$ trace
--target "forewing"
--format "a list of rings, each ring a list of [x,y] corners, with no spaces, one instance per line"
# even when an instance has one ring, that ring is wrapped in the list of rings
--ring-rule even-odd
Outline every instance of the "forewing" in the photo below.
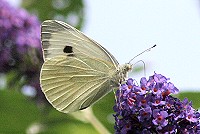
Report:
[[[89,56],[87,57],[99,58],[106,61],[113,63],[116,68],[117,68],[118,64],[117,60],[113,57],[113,55],[109,53],[106,49],[99,44],[93,40],[89,38],[81,32],[68,24],[60,21],[54,20],[47,20],[42,23],[42,32],[41,37],[42,35],[42,41],[45,59],[47,59],[60,55],[66,55],[66,52],[68,55],[72,55],[78,57],[82,55]]]
[[[42,67],[41,74],[41,83],[42,89],[46,97],[53,106],[58,110],[65,113],[71,112],[83,109],[90,106],[97,101],[106,94],[111,91],[111,86],[110,76],[114,73],[115,69],[114,65],[111,62],[103,61],[100,59],[85,57],[80,58],[68,56],[57,56],[47,60],[46,60]]]

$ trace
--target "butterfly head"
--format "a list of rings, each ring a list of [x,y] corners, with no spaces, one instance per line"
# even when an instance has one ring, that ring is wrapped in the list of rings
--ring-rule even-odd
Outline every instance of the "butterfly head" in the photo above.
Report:
[[[128,63],[125,64],[121,66],[120,65],[115,74],[115,77],[118,81],[120,83],[124,82],[128,75],[128,72],[132,70],[132,65]]]
[[[128,74],[127,73],[132,70],[132,65],[128,63],[124,64],[121,68],[121,72],[124,74]]]

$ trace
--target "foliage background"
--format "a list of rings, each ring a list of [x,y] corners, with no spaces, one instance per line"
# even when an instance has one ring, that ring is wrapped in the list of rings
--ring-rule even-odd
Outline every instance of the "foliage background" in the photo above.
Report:
[[[81,118],[81,113],[68,114],[64,114],[57,111],[48,103],[44,97],[40,97],[38,100],[38,95],[42,96],[39,87],[35,90],[41,94],[37,93],[36,96],[28,96],[22,92],[23,86],[29,84],[26,80],[22,82],[23,75],[19,73],[19,70],[15,68],[10,70],[6,72],[2,72],[0,76],[1,87],[0,88],[0,133],[67,133],[76,134],[80,133],[84,134],[93,134],[98,133],[93,126],[82,117]],[[54,1],[48,0],[30,0],[28,1],[24,0],[21,5],[32,14],[36,14],[41,22],[48,19],[56,19],[64,21],[69,23],[79,29],[83,27],[85,15],[85,8],[84,1],[80,0],[58,0]],[[111,92],[105,97],[93,106],[93,110],[95,115],[102,124],[112,133],[114,133],[114,119],[112,115],[113,113],[112,107],[114,106],[114,94]],[[192,100],[195,108],[200,108],[199,99],[200,93],[185,92],[179,94],[178,97],[182,99],[186,97],[190,100]],[[40,59],[41,63],[37,64],[37,68],[40,69],[42,63],[42,59]],[[141,71],[140,66],[135,70]],[[41,53],[41,48],[36,49]]]

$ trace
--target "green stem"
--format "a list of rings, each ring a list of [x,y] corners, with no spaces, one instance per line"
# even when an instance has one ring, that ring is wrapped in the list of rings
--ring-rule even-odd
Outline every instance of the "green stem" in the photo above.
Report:
[[[110,134],[110,133],[103,125],[96,117],[93,112],[91,107],[88,108],[84,110],[82,110],[82,112],[84,116],[87,120],[87,121],[91,123],[96,130],[101,134]]]

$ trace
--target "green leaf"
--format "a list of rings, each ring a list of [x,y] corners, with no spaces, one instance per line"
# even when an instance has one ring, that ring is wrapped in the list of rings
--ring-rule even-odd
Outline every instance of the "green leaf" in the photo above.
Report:
[[[45,133],[50,133],[61,134],[59,133],[66,134],[80,134],[78,133],[85,134],[98,134],[97,132],[91,124],[84,122],[81,121],[76,119],[72,116],[69,114],[62,113],[58,111],[50,105],[48,108],[49,108],[48,112],[45,112],[43,115],[41,123],[44,126],[42,132],[41,130],[41,134]]]
[[[96,131],[90,124],[81,122],[76,120],[70,121],[71,120],[66,120],[64,123],[63,121],[59,122],[60,121],[50,124],[46,124],[46,129],[42,132],[41,133],[41,134],[45,133],[44,134],[48,133],[59,134],[99,134]]]
[[[0,132],[5,133],[25,133],[27,128],[34,122],[37,122],[39,119],[40,115],[39,111],[34,102],[31,101],[24,96],[20,93],[16,91],[6,90],[0,90],[0,114]]]
[[[38,132],[43,133],[56,133],[61,134],[59,133],[67,134],[71,133],[76,134],[80,134],[78,133],[85,134],[98,134],[91,124],[82,122],[82,121],[77,120],[68,114],[66,114],[56,111],[51,105],[49,108],[48,112],[42,114],[41,111],[37,107],[35,102],[30,100],[19,92],[12,90],[0,90],[0,103],[1,101],[0,108],[0,132],[3,133],[26,133],[28,128],[29,128],[35,124],[39,126],[40,130],[38,130]]]
[[[54,0],[23,0],[22,6],[31,12],[36,14],[42,21],[49,19],[57,19],[68,22],[69,23],[79,29],[82,27],[84,15],[84,4],[82,0],[58,0],[60,1]]]

